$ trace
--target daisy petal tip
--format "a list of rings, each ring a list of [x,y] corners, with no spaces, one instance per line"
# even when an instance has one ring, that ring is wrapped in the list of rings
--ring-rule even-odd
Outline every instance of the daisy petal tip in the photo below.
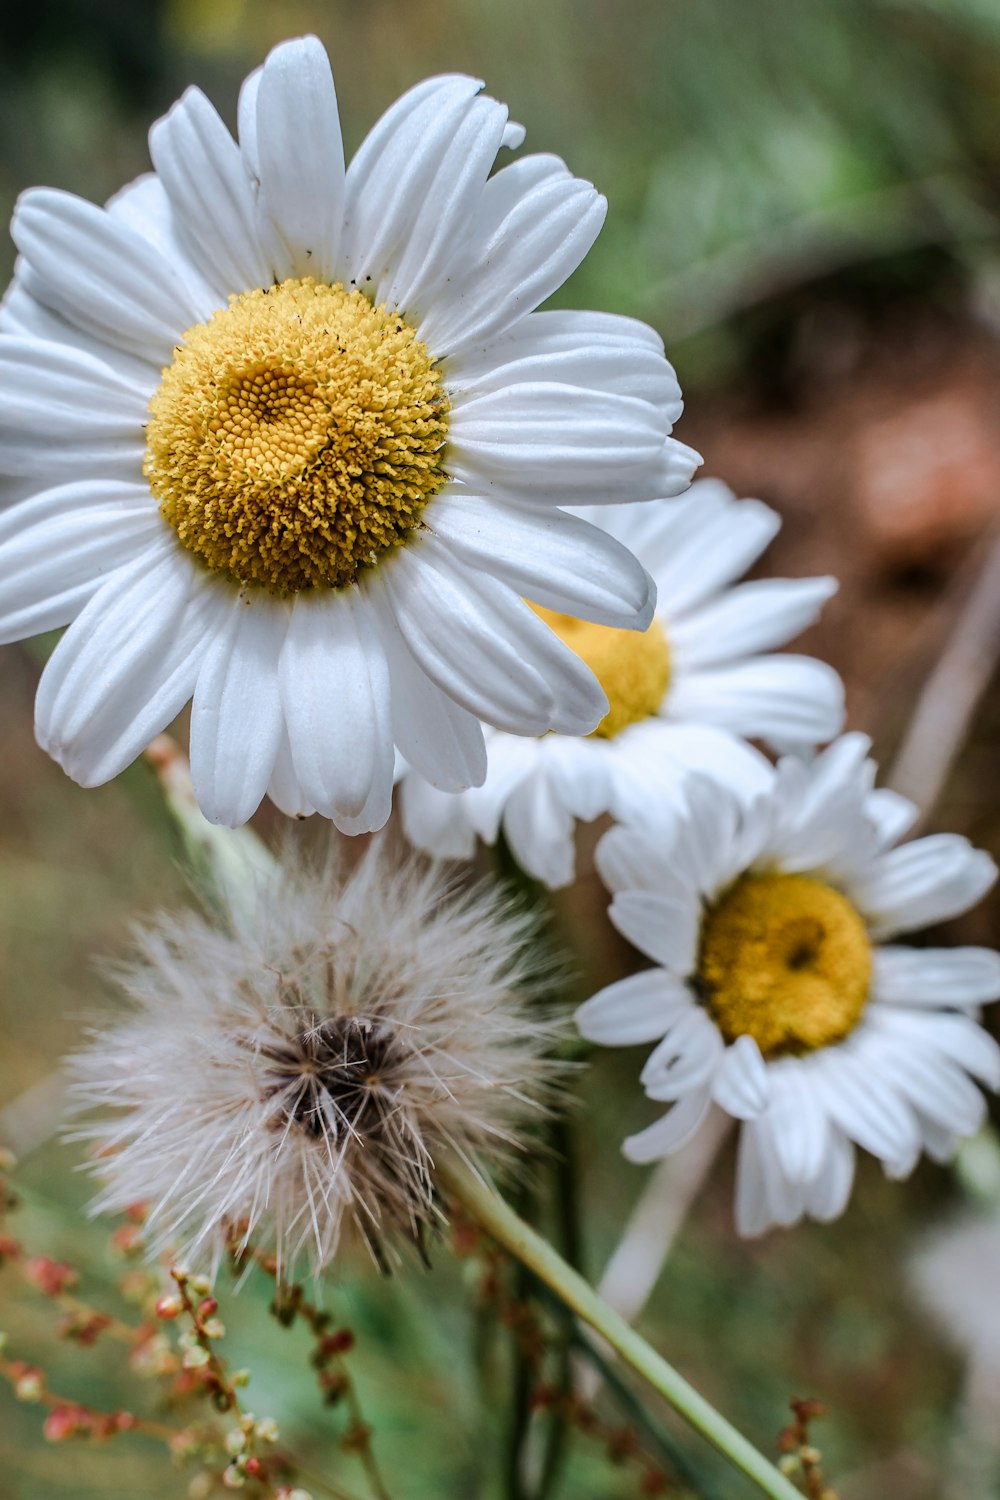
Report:
[[[517,122],[509,121],[504,130],[501,142],[503,148],[513,151],[518,149],[524,142],[526,138],[526,128]]]

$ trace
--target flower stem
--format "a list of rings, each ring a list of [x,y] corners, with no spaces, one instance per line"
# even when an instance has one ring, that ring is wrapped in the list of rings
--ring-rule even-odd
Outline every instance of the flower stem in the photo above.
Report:
[[[460,1162],[442,1159],[437,1166],[438,1183],[502,1246],[554,1292],[565,1305],[603,1337],[616,1352],[726,1458],[772,1500],[801,1500],[800,1492],[618,1314],[601,1299],[591,1286],[538,1234],[517,1215],[497,1192]]]

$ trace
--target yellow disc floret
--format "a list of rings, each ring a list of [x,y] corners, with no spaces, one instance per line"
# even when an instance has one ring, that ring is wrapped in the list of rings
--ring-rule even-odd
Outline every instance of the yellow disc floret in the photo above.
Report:
[[[404,319],[370,303],[359,291],[303,279],[245,293],[186,334],[150,403],[145,471],[163,516],[184,544],[211,568],[239,582],[283,595],[310,588],[348,586],[387,549],[405,541],[445,477],[440,456],[446,437],[447,399],[429,352]]]
[[[670,678],[670,652],[662,626],[655,619],[644,633],[594,624],[533,605],[536,614],[580,657],[596,676],[609,701],[609,711],[592,734],[610,739],[630,725],[655,715],[662,704]]]
[[[844,896],[819,879],[799,874],[751,873],[740,878],[708,912],[703,924],[698,965],[698,986],[709,1011],[728,1042],[742,1035],[753,1036],[765,1057],[802,1054],[838,1042],[854,1028],[866,1004],[871,980],[871,945],[861,916]]]

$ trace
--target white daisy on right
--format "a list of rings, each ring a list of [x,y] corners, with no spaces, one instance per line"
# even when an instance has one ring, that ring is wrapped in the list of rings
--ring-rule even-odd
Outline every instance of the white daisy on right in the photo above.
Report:
[[[747,1236],[809,1216],[828,1221],[844,1211],[853,1184],[856,1145],[874,1154],[892,1178],[909,1174],[923,1150],[943,1161],[984,1122],[985,1099],[973,1080],[1000,1089],[1000,1046],[979,1023],[980,1005],[1000,997],[1000,955],[982,948],[911,948],[892,941],[898,934],[949,919],[975,904],[996,880],[994,861],[957,835],[935,834],[895,847],[916,816],[914,805],[888,790],[875,790],[868,738],[850,733],[809,763],[790,757],[779,762],[769,790],[748,805],[722,784],[694,775],[686,785],[687,809],[665,808],[639,825],[610,829],[597,848],[597,867],[614,897],[609,911],[616,928],[656,965],[604,988],[576,1012],[582,1036],[607,1047],[657,1042],[639,1077],[649,1099],[672,1106],[660,1119],[623,1143],[625,1157],[640,1164],[670,1155],[694,1136],[715,1107],[741,1121],[736,1190],[736,1227]]]

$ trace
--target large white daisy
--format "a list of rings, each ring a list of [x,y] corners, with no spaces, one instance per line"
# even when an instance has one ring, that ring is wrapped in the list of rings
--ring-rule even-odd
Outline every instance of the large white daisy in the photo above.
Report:
[[[551,734],[528,739],[497,732],[487,734],[488,769],[484,784],[456,796],[437,790],[415,771],[405,773],[399,795],[404,826],[413,843],[441,857],[470,858],[477,836],[492,844],[501,829],[521,867],[553,889],[573,879],[575,822],[608,813],[618,819],[641,818],[651,799],[677,792],[687,769],[702,770],[751,795],[768,785],[768,763],[742,740],[759,739],[781,748],[813,747],[834,737],[843,725],[843,689],[837,674],[824,663],[795,654],[770,654],[812,622],[837,586],[832,578],[735,582],[760,555],[781,526],[778,514],[757,500],[737,500],[721,481],[701,479],[682,500],[655,506],[629,505],[591,510],[589,516],[636,554],[657,583],[657,614],[645,634],[628,633],[541,611],[543,617],[595,672],[609,698],[609,711],[594,734],[583,739]]]
[[[666,1156],[691,1139],[714,1106],[741,1120],[735,1214],[740,1232],[750,1234],[809,1215],[828,1220],[843,1211],[853,1182],[856,1144],[878,1157],[891,1177],[907,1175],[923,1149],[942,1160],[984,1120],[985,1100],[972,1079],[1000,1088],[1000,1047],[978,1023],[980,1005],[1000,997],[1000,956],[981,948],[915,948],[890,942],[897,934],[950,918],[975,903],[996,879],[993,861],[957,835],[939,834],[894,847],[914,819],[913,804],[887,791],[872,790],[874,771],[864,736],[848,734],[808,765],[791,756],[779,763],[771,789],[748,807],[707,777],[688,780],[688,811],[668,810],[658,823],[610,829],[597,848],[599,872],[614,895],[610,911],[615,926],[656,965],[605,988],[577,1011],[582,1035],[607,1047],[657,1042],[640,1076],[648,1098],[672,1105],[667,1114],[623,1144],[628,1159],[643,1163]]]
[[[37,737],[74,778],[90,786],[116,775],[192,697],[191,756],[198,798],[210,819],[239,824],[267,794],[292,814],[321,810],[350,832],[378,827],[389,814],[395,740],[405,758],[441,787],[480,782],[486,769],[480,718],[511,733],[589,732],[608,708],[596,679],[520,597],[615,626],[644,628],[653,610],[650,580],[624,547],[559,504],[660,498],[685,489],[698,456],[668,436],[681,402],[658,336],[633,320],[587,313],[534,312],[586,255],[604,220],[605,201],[553,156],[527,156],[489,176],[498,150],[524,135],[473,78],[438,76],[413,88],[380,119],[346,170],[333,79],[322,45],[309,38],[280,45],[241,90],[238,145],[204,95],[190,89],[149,136],[154,169],[101,209],[63,192],[33,189],[19,200],[12,231],[21,259],[0,319],[0,466],[23,498],[0,518],[0,640],[71,624],[45,671],[37,700]]]

